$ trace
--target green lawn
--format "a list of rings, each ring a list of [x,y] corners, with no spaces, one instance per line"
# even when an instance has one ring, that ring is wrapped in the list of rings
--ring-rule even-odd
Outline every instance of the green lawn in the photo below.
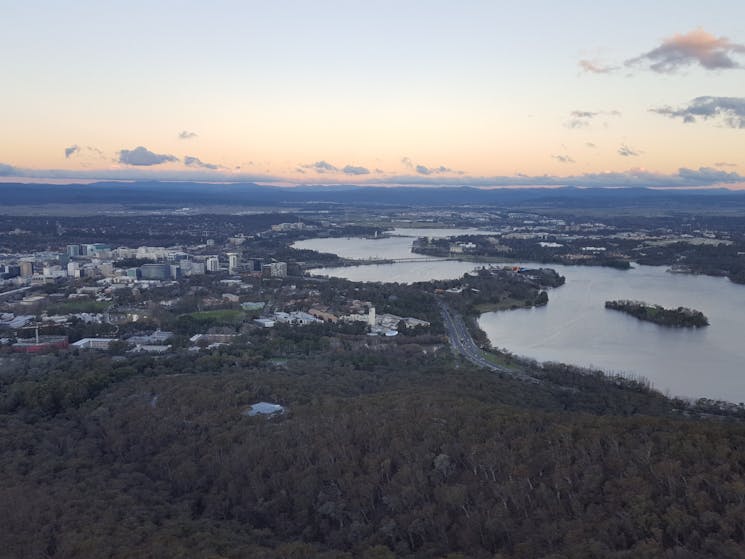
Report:
[[[207,321],[213,321],[229,323],[236,323],[242,321],[245,315],[244,311],[231,309],[222,309],[218,310],[201,311],[190,313],[185,316],[190,316],[196,320]]]
[[[495,354],[487,351],[483,351],[481,352],[485,359],[489,361],[498,366],[514,370],[520,370],[520,367],[511,362],[506,358],[500,355]]]

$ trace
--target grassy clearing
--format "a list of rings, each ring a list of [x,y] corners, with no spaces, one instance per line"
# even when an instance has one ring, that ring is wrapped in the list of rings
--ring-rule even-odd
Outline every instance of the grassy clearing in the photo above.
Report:
[[[482,351],[484,358],[490,362],[498,366],[517,371],[521,368],[504,356],[486,351]]]

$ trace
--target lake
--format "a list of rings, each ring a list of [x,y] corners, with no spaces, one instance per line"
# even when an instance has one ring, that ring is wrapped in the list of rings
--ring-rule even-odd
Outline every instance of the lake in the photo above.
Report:
[[[694,398],[706,397],[737,402],[745,402],[745,344],[742,339],[745,328],[745,286],[733,284],[728,279],[667,273],[665,267],[637,266],[627,271],[596,267],[545,265],[554,268],[567,279],[565,285],[549,291],[549,303],[546,307],[487,313],[480,316],[479,323],[488,336],[493,346],[542,361],[554,361],[599,368],[607,371],[641,375],[649,379],[657,389],[672,395]],[[317,269],[310,273],[346,278],[355,281],[405,282],[409,283],[434,279],[454,279],[478,267],[478,263],[441,260]],[[398,236],[375,240],[361,239],[312,239],[295,243],[294,247],[334,253],[346,258],[410,258],[413,237],[475,233],[439,229],[428,235],[417,230],[398,230]],[[672,329],[640,321],[623,313],[605,309],[603,305],[607,299],[637,299],[669,307],[686,306],[702,311],[710,320],[710,326],[700,329]]]

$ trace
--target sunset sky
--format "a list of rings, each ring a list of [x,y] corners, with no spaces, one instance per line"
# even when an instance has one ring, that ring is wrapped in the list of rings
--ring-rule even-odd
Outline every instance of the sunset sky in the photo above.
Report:
[[[23,1],[0,0],[0,175],[4,180],[141,178],[248,181],[287,184],[417,184],[635,186],[745,186],[745,3],[730,1],[589,2],[585,1],[359,1],[351,0],[283,1]]]

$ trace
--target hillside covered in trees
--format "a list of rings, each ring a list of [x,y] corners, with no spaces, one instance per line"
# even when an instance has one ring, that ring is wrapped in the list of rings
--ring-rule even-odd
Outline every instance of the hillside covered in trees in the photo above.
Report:
[[[263,557],[267,558],[500,557],[745,557],[745,427],[734,416],[717,420],[691,416],[691,409],[640,384],[552,366],[536,371],[538,385],[504,378],[456,361],[437,335],[381,340],[351,335],[332,338],[286,329],[263,347],[228,347],[195,356],[121,358],[104,354],[3,357],[0,395],[0,495],[1,548],[7,557]],[[288,411],[278,417],[249,417],[241,413],[258,400],[279,403]]]

